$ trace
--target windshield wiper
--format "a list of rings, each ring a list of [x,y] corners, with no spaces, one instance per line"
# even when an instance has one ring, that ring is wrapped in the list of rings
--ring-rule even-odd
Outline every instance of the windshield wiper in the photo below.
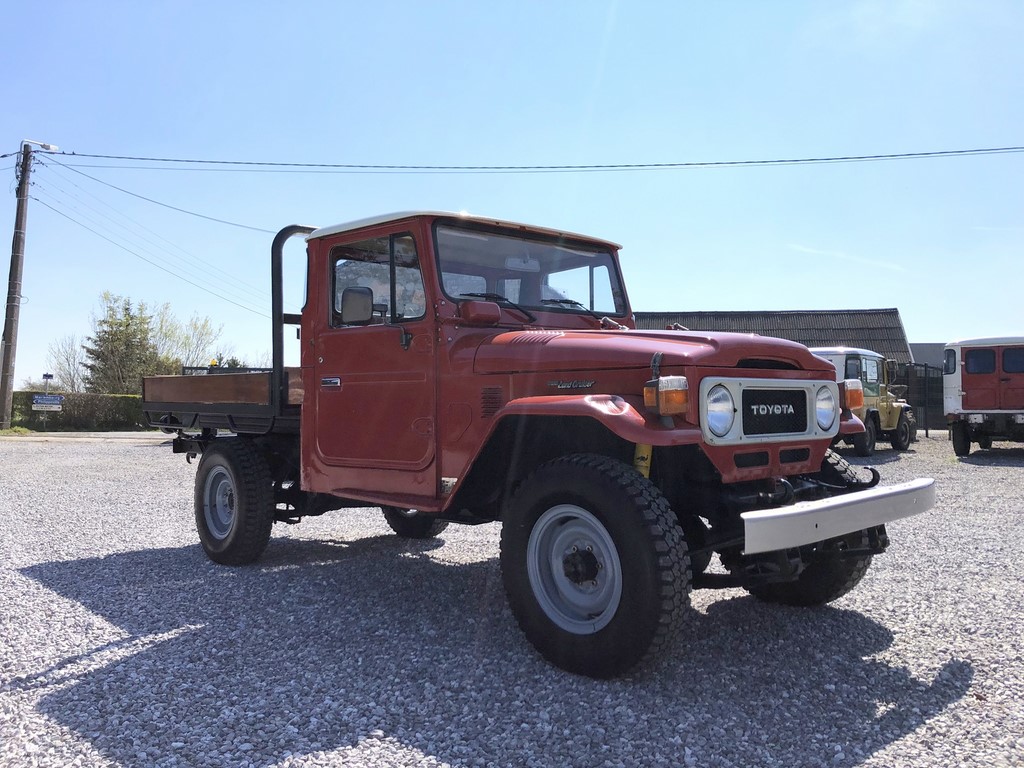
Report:
[[[504,304],[520,312],[527,318],[530,323],[536,322],[537,318],[532,313],[501,294],[490,292],[469,292],[458,294],[462,297],[479,298]]]
[[[599,321],[601,328],[606,329],[624,330],[628,327],[620,324],[606,316],[599,316],[579,301],[562,297],[561,299],[542,299],[541,304],[564,304],[573,306],[578,308],[593,318]]]
[[[580,309],[587,314],[595,319],[600,321],[601,317],[596,314],[582,303],[576,300],[567,298],[559,298],[557,299],[542,299],[540,303],[545,304],[549,304],[570,305]]]

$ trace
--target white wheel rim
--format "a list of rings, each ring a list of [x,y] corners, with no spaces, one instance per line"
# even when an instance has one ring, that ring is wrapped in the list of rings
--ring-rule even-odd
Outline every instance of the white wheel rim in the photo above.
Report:
[[[578,506],[565,504],[553,507],[542,514],[532,529],[527,546],[527,562],[528,576],[533,593],[545,615],[560,628],[571,633],[583,635],[596,633],[608,625],[617,611],[622,596],[622,571],[615,543],[606,528],[593,514]]]
[[[203,496],[204,510],[204,516],[207,528],[211,536],[219,541],[226,539],[230,533],[235,519],[235,490],[232,476],[224,466],[218,466],[211,471],[206,479]]]

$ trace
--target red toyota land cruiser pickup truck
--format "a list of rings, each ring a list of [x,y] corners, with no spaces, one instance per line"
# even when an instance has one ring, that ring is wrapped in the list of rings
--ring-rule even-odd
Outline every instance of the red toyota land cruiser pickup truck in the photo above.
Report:
[[[458,214],[409,212],[319,229],[290,225],[276,236],[271,250],[274,318],[273,365],[269,372],[146,378],[143,407],[150,424],[177,434],[173,451],[201,457],[195,481],[195,518],[201,543],[211,560],[236,565],[254,562],[267,546],[273,524],[344,508],[379,508],[398,536],[435,537],[450,523],[501,523],[500,570],[512,610],[527,639],[550,661],[566,670],[597,677],[614,676],[666,649],[684,621],[691,588],[742,587],[763,601],[818,606],[849,592],[888,545],[885,523],[924,511],[935,502],[931,478],[883,487],[874,469],[860,474],[829,447],[834,437],[863,431],[830,364],[796,343],[753,335],[636,330],[613,243],[563,231]],[[283,246],[295,234],[306,237],[306,300],[300,315],[283,312]],[[300,328],[300,367],[284,368],[284,327]],[[716,553],[723,568],[707,569]]]

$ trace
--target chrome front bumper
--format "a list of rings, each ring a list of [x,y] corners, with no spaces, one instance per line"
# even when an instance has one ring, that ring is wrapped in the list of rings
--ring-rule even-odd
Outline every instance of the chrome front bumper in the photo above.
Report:
[[[931,508],[935,501],[934,479],[921,478],[906,483],[869,489],[815,501],[801,502],[788,506],[748,512],[741,514],[745,527],[745,544],[743,552],[747,555],[787,549],[817,542],[883,524],[923,512]]]

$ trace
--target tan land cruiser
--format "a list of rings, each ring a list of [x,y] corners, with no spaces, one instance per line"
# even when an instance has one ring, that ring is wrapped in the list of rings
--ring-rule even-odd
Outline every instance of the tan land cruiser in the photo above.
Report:
[[[896,451],[907,451],[911,442],[916,441],[917,422],[912,406],[901,396],[903,387],[891,383],[895,377],[895,361],[885,359],[883,355],[870,350],[844,347],[816,347],[809,351],[828,360],[835,366],[838,381],[857,380],[862,383],[864,394],[864,405],[853,411],[864,423],[865,431],[844,440],[852,444],[858,456],[870,456],[875,452],[876,441],[880,438],[889,441]]]

